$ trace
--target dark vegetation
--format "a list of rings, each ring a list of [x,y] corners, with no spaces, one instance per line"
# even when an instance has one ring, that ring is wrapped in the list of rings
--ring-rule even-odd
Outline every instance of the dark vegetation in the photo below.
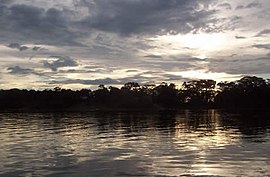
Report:
[[[242,108],[263,109],[270,109],[270,81],[253,76],[246,76],[239,80],[232,82],[223,82],[216,84],[215,80],[194,80],[183,83],[181,88],[177,89],[175,84],[162,83],[158,86],[154,85],[145,85],[141,86],[137,83],[133,82],[126,83],[123,87],[119,88],[111,86],[108,88],[101,84],[98,89],[93,91],[85,89],[75,91],[68,89],[62,89],[57,87],[52,90],[41,90],[43,91],[13,89],[7,90],[0,90],[0,111],[4,112],[7,111],[76,111],[83,110],[87,111],[96,110],[117,110],[121,109],[154,110],[177,109],[188,108],[223,108],[238,109]]]

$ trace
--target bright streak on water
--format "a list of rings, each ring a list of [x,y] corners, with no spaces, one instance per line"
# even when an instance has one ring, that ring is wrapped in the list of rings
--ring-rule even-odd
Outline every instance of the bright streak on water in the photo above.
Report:
[[[269,112],[230,113],[216,110],[192,111],[186,110],[177,113],[167,112],[150,114],[146,113],[78,113],[56,114],[39,114],[35,113],[13,114],[6,113],[0,114],[0,176],[100,176],[219,176],[270,176],[270,125]]]

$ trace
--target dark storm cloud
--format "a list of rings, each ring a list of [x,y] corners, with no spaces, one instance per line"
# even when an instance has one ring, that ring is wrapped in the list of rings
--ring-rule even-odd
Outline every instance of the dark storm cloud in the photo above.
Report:
[[[142,33],[151,35],[162,32],[165,33],[186,33],[206,26],[210,17],[213,21],[212,15],[217,11],[207,9],[208,5],[215,0],[184,0],[180,1],[172,0],[132,0],[128,1],[124,0],[98,0],[92,1],[82,0],[78,0],[74,2],[76,8],[85,8],[86,5],[89,9],[89,16],[82,19],[74,20],[71,16],[76,14],[76,11],[66,10],[63,8],[52,8],[46,9],[42,7],[34,6],[27,4],[15,4],[5,5],[1,0],[0,7],[0,34],[3,38],[2,42],[17,39],[26,43],[38,43],[54,45],[71,45],[84,46],[79,39],[89,35],[93,29],[125,35]],[[203,4],[205,8],[198,10],[198,4]]]
[[[72,66],[78,66],[77,62],[73,59],[67,56],[63,57],[64,56],[51,56],[48,58],[55,59],[57,60],[49,61],[44,61],[43,63],[44,67],[49,68],[53,71],[57,71],[58,68]]]
[[[220,23],[225,23],[224,19],[214,17],[216,10],[209,10],[208,6],[216,0],[146,0],[92,0],[74,0],[73,3],[76,9],[88,7],[89,11],[89,15],[82,18],[71,18],[76,16],[77,10],[67,10],[64,8],[52,8],[46,9],[42,7],[14,3],[8,6],[0,2],[0,38],[3,33],[3,41],[8,41],[17,39],[26,43],[31,43],[55,45],[86,46],[79,40],[85,37],[91,35],[92,29],[124,35],[136,34],[143,35],[141,34],[149,35],[170,33],[172,34],[194,32],[201,30],[208,32],[222,31],[227,25],[216,25]],[[93,48],[93,50],[105,50],[104,45],[97,49]],[[229,4],[224,3],[220,5],[229,8]],[[233,18],[229,21],[235,21]]]
[[[252,45],[252,47],[260,49],[268,49],[269,51],[270,47],[270,44],[256,44]]]
[[[194,9],[198,6],[198,3],[203,4],[206,6],[213,1],[209,0],[184,0],[180,1],[172,0],[146,0],[148,1],[140,0],[132,0],[128,1],[124,0],[95,0],[95,9],[94,14],[86,18],[81,22],[81,26],[109,32],[117,33],[123,35],[127,35],[131,34],[142,33],[151,34],[163,31],[166,32],[171,32],[175,31],[177,33],[179,32],[184,33],[188,32],[194,28],[198,28],[204,26],[207,21],[209,17],[215,13],[215,11],[202,9],[198,10]],[[188,25],[187,23],[191,23],[193,25]]]
[[[270,29],[265,29],[263,30],[256,35],[255,37],[260,37],[265,36],[270,34]]]
[[[1,25],[0,33],[5,34],[5,40],[18,40],[28,42],[44,43],[53,44],[68,44],[79,45],[74,39],[77,34],[74,33],[69,30],[69,20],[64,11],[54,8],[46,9],[34,6],[27,5],[23,4],[15,4],[10,6],[0,5],[0,27]]]

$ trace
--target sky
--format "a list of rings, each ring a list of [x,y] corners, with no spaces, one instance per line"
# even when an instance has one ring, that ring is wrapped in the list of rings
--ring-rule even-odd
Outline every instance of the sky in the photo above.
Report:
[[[99,84],[110,85],[122,85],[127,82],[137,82],[141,84],[159,84],[163,81],[169,83],[178,83],[194,79],[213,79],[217,81],[227,81],[236,80],[244,76],[251,75],[270,79],[270,0],[264,0],[115,0],[0,0],[0,89],[14,88],[29,89],[44,89],[57,87],[74,89],[89,88],[96,88]]]

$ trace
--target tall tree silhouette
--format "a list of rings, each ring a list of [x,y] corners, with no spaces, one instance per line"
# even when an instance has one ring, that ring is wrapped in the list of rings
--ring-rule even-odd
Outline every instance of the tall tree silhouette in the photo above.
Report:
[[[207,106],[213,103],[214,101],[215,91],[214,91],[216,83],[214,80],[191,80],[193,81],[184,82],[182,85],[183,89],[180,93],[183,100],[183,101],[191,106]]]
[[[154,88],[154,92],[153,99],[154,103],[155,103],[163,107],[168,108],[175,108],[179,105],[180,101],[177,89],[176,88],[175,84],[172,83],[168,85],[167,83],[163,82],[158,86]]]
[[[270,93],[270,89],[267,82],[264,79],[253,76],[246,76],[234,82],[223,82],[218,84],[219,88],[219,90],[215,100],[217,105],[220,107],[243,108],[267,108],[269,105]]]
[[[101,84],[97,90],[92,91],[88,89],[77,90],[75,91],[58,87],[51,90],[47,89],[42,91],[13,89],[7,90],[0,90],[0,111],[56,111],[71,110],[75,107],[82,107],[90,109],[94,108],[103,109],[168,109],[191,108],[241,108],[270,109],[270,80],[265,80],[265,79],[253,76],[247,76],[233,82],[221,82],[217,84],[217,90],[215,87],[217,83],[213,80],[195,80],[184,82],[181,89],[177,89],[174,83],[168,84],[164,82],[159,85],[145,85],[141,86],[135,82],[128,82],[120,88],[109,86],[108,88]]]

